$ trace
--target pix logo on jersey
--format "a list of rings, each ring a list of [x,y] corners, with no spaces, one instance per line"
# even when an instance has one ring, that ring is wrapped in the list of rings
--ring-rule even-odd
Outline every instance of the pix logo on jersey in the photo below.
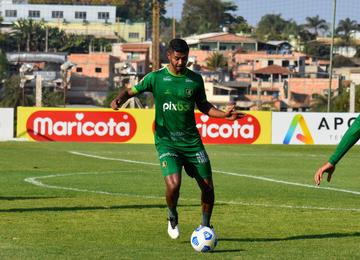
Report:
[[[297,139],[305,144],[314,144],[314,142],[307,125],[303,116],[299,114],[295,115],[291,122],[291,123],[283,141],[283,144],[289,144],[294,134],[295,130],[297,127],[297,125],[299,125],[303,133],[303,134],[298,133],[296,136]]]

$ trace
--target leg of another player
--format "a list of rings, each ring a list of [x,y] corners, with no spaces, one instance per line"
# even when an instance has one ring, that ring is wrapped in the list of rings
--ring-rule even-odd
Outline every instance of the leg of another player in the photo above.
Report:
[[[211,176],[210,178],[204,179],[197,179],[198,184],[201,190],[201,195],[202,215],[202,221],[201,225],[210,227],[210,221],[214,204],[215,197],[214,192],[213,182]]]
[[[173,239],[177,239],[179,236],[178,222],[178,218],[177,205],[180,193],[181,179],[181,175],[177,173],[173,174],[165,177],[166,189],[166,200],[169,212],[168,232],[169,236]]]

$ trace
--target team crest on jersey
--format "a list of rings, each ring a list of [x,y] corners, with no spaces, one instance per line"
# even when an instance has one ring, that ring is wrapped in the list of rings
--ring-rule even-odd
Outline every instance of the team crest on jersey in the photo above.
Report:
[[[191,97],[193,94],[193,89],[185,89],[185,93],[186,97]]]

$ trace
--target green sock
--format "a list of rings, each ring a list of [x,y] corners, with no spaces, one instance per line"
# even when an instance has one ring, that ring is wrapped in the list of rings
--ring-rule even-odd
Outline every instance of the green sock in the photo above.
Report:
[[[204,226],[210,227],[210,214],[209,214],[205,212],[203,212],[202,215],[202,221],[201,225]]]

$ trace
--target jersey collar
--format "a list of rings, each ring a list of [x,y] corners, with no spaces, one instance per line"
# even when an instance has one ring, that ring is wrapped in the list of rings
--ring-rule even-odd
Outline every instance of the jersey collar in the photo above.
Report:
[[[175,77],[183,77],[187,74],[188,70],[189,69],[185,68],[185,72],[182,74],[177,75],[177,74],[172,73],[169,68],[169,65],[168,65],[164,68],[166,68],[167,72],[171,75]]]

